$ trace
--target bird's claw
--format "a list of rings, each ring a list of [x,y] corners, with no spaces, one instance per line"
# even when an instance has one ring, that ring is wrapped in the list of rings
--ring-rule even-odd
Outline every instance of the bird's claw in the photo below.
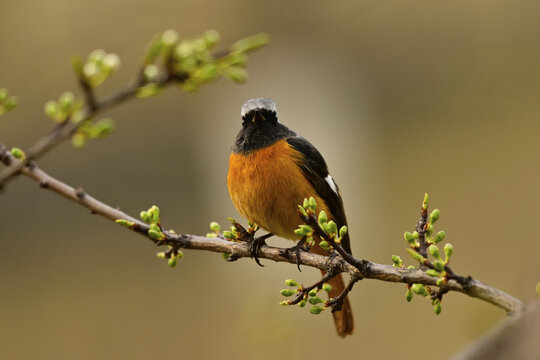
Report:
[[[300,240],[299,240],[297,244],[289,248],[281,250],[281,255],[288,258],[292,257],[290,256],[293,251],[295,254],[297,267],[300,272],[301,272],[300,263],[300,251],[309,251],[309,250],[305,245],[305,237]]]

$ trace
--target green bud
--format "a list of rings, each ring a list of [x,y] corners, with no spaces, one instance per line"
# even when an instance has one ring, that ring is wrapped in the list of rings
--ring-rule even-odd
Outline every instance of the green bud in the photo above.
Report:
[[[303,203],[303,205],[302,205],[304,209],[309,209],[309,200],[306,198],[304,198]]]
[[[317,206],[317,203],[314,197],[310,197],[309,200],[309,206],[312,211],[315,211]]]
[[[218,223],[214,221],[210,223],[210,228],[213,232],[218,233],[221,231],[221,227],[220,227],[219,223]]]
[[[115,124],[114,120],[110,118],[105,118],[96,122],[91,128],[89,132],[89,136],[92,138],[102,138],[108,135],[114,130]]]
[[[339,231],[339,237],[341,238],[345,237],[348,231],[347,225],[346,227],[345,225],[341,227]]]
[[[204,31],[203,38],[204,40],[208,49],[212,48],[219,40],[220,36],[218,32],[215,30],[210,29],[205,32]]]
[[[104,56],[103,61],[103,65],[108,72],[113,72],[117,70],[120,66],[120,59],[118,55],[113,53],[109,53]]]
[[[326,223],[328,222],[328,218],[326,212],[323,210],[321,210],[318,217],[318,222],[321,227]]]
[[[45,104],[44,109],[45,114],[49,117],[56,120],[57,115],[58,111],[58,104],[54,101],[50,100],[52,101],[49,101]]]
[[[411,265],[410,265],[406,267],[408,268],[407,269],[411,270],[415,270],[415,266]]]
[[[7,98],[8,94],[8,92],[6,88],[0,88],[0,103],[4,102]]]
[[[280,291],[281,295],[282,295],[286,297],[289,297],[298,292],[296,290],[288,289],[283,289]]]
[[[337,225],[334,221],[330,220],[326,225],[326,227],[325,229],[328,234],[336,234],[337,232]]]
[[[85,147],[87,142],[87,138],[83,133],[79,132],[78,132],[74,134],[71,139],[72,146],[77,149],[81,149]]]
[[[177,252],[175,256],[177,259],[182,259],[183,257],[183,252],[179,250],[177,250]]]
[[[163,258],[162,259],[166,258],[166,256],[165,252],[159,252],[155,255],[159,258]]]
[[[160,220],[160,212],[159,207],[158,207],[154,205],[150,208],[149,213],[150,217],[151,215],[151,222],[156,223],[158,223]]]
[[[425,260],[425,258],[421,255],[412,249],[408,248],[410,249],[406,249],[413,258],[421,263],[423,263]]]
[[[435,260],[433,263],[434,268],[439,271],[443,271],[445,270],[445,266],[443,262],[439,260]]]
[[[433,277],[437,277],[441,276],[441,273],[439,271],[432,269],[430,269],[426,271],[426,274]]]
[[[444,252],[446,257],[446,261],[448,261],[452,255],[453,253],[453,247],[451,243],[446,243],[443,250]]]
[[[158,232],[161,232],[161,228],[155,223],[153,223],[150,225],[150,229]]]
[[[314,306],[310,309],[310,313],[312,314],[316,314],[316,315],[321,313],[324,309],[324,307],[320,306]]]
[[[406,293],[406,301],[408,302],[412,301],[413,297],[413,292],[410,290],[409,289]]]
[[[437,316],[438,315],[441,313],[442,309],[442,307],[440,301],[437,301],[434,305],[434,312]]]
[[[156,79],[159,73],[159,68],[154,64],[150,64],[146,66],[145,65],[143,72],[144,79],[147,81],[152,81]]]
[[[238,41],[231,46],[231,52],[250,52],[258,49],[266,45],[270,42],[270,38],[268,34],[263,33],[259,33],[250,37],[245,38]]]
[[[232,240],[236,238],[234,234],[230,231],[223,231],[223,236],[228,239]]]
[[[431,236],[433,233],[434,229],[433,225],[430,224],[430,226],[429,224],[426,230],[426,236]]]
[[[135,223],[124,219],[119,219],[115,220],[116,223],[126,227],[130,228],[134,227]]]
[[[312,236],[308,236],[306,239],[307,244],[310,246],[314,246],[315,244],[315,242]]]
[[[330,247],[327,241],[323,240],[319,242],[319,246],[324,250],[328,252],[329,252],[330,248]]]
[[[323,290],[328,293],[331,291],[332,291],[332,286],[328,283],[324,283],[322,286],[322,290]]]
[[[302,308],[306,306],[307,301],[304,299],[300,301],[298,305]]]
[[[299,210],[302,214],[302,215],[306,216],[308,215],[305,209],[300,205],[298,205]]]
[[[427,193],[425,193],[424,199],[422,204],[422,208],[423,210],[427,210],[428,207],[429,197]]]
[[[317,289],[315,289],[317,288],[313,289],[308,293],[310,297],[315,297],[317,294]]]
[[[94,49],[89,55],[87,61],[89,62],[93,62],[98,63],[102,62],[104,57],[105,57],[106,53],[103,49]]]
[[[289,303],[286,299],[285,301],[281,301],[279,304],[279,305],[284,306],[288,306],[289,304]]]
[[[222,253],[221,256],[222,256],[224,260],[228,261],[228,260],[231,255],[231,254],[226,253]]]
[[[540,294],[540,282],[538,282],[536,286],[536,292],[539,296]]]
[[[439,279],[438,279],[436,283],[437,286],[441,286],[445,284],[446,283],[446,279],[444,277]]]
[[[22,149],[15,147],[14,146],[11,150],[11,153],[13,157],[19,160],[23,160],[25,158],[25,154]]]
[[[150,222],[151,218],[148,212],[146,211],[142,211],[141,210],[140,215],[141,220],[142,220],[147,223]]]
[[[444,231],[440,231],[433,237],[432,241],[435,243],[437,243],[441,241],[445,238],[445,233]]]
[[[402,259],[398,256],[396,255],[392,255],[392,258],[393,266],[398,267],[402,267],[403,263]]]
[[[286,279],[288,280],[285,280],[286,285],[292,287],[296,287],[300,285],[294,280],[292,279]]]
[[[430,215],[430,220],[429,220],[431,224],[433,224],[437,221],[439,220],[440,216],[440,210],[438,209],[436,209],[432,211]]]
[[[217,234],[215,233],[207,233],[205,236],[208,238],[217,238]]]
[[[176,267],[178,261],[176,257],[171,257],[168,261],[168,266],[172,268],[175,267]]]
[[[310,298],[309,299],[309,303],[313,305],[316,305],[320,303],[323,303],[324,301],[318,297],[312,297]]]
[[[431,244],[428,248],[429,253],[434,257],[438,259],[440,258],[440,253],[439,249],[437,245]]]
[[[174,30],[171,29],[164,31],[161,37],[161,42],[162,42],[164,46],[171,46],[175,44],[178,40],[179,38],[178,33]]]
[[[5,101],[2,107],[3,107],[5,112],[12,110],[18,105],[18,98],[14,96],[12,96],[5,100]]]
[[[196,73],[194,75],[195,78],[202,83],[207,82],[209,82],[213,80],[217,77],[218,73],[218,69],[214,64],[210,63],[205,65],[198,69]]]
[[[65,112],[66,112],[71,109],[74,103],[75,99],[75,97],[73,93],[69,92],[64,92],[64,93],[60,95],[58,104],[61,110]]]
[[[160,241],[164,239],[165,239],[165,235],[162,232],[154,230],[150,229],[152,230],[148,230],[148,234],[152,239]]]
[[[415,293],[422,296],[427,296],[428,294],[427,290],[423,284],[414,284],[411,286],[411,290]]]
[[[414,233],[406,232],[404,233],[404,237],[406,241],[410,244],[414,244],[415,240],[419,237],[418,232],[415,231]]]

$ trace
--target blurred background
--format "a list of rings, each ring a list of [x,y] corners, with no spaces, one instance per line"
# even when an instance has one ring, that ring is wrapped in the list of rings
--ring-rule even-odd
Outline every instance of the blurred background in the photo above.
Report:
[[[85,56],[96,47],[121,55],[122,69],[97,91],[101,97],[127,84],[137,71],[144,48],[154,34],[172,27],[188,39],[213,28],[223,35],[218,48],[225,48],[240,38],[264,31],[272,36],[272,45],[250,56],[249,81],[242,86],[223,79],[191,95],[173,87],[156,98],[133,100],[103,114],[117,119],[117,129],[108,139],[93,141],[81,152],[64,143],[38,161],[41,167],[58,178],[134,215],[154,204],[160,205],[165,225],[183,233],[205,234],[212,219],[226,225],[228,216],[240,218],[229,200],[226,184],[228,154],[240,125],[240,107],[247,98],[266,96],[276,100],[281,121],[310,140],[325,157],[344,197],[355,256],[390,265],[392,253],[400,255],[410,264],[402,234],[415,228],[424,191],[431,195],[431,206],[443,212],[438,224],[454,247],[453,268],[527,301],[535,298],[535,285],[540,279],[538,224],[540,132],[540,5],[534,1],[474,1],[433,2],[413,1],[310,1],[280,2],[180,0],[131,1],[3,0],[0,16],[0,84],[22,99],[18,109],[0,119],[0,142],[25,149],[53,126],[43,113],[43,104],[66,90],[79,92],[68,58],[73,52]],[[404,286],[368,280],[358,283],[351,296],[356,322],[355,335],[344,340],[336,337],[329,312],[316,317],[304,309],[278,307],[286,277],[309,283],[318,279],[318,272],[263,260],[264,269],[247,259],[227,264],[219,254],[190,251],[174,270],[155,257],[157,249],[148,241],[52,193],[40,190],[32,180],[21,178],[10,183],[0,197],[0,357],[4,359],[142,359],[166,357],[267,359],[311,355],[374,358],[417,358],[419,343],[425,353],[449,357],[506,317],[502,309],[456,293],[445,295],[442,314],[436,317],[428,300],[417,298],[406,304]],[[276,238],[270,244],[290,247],[291,243]]]

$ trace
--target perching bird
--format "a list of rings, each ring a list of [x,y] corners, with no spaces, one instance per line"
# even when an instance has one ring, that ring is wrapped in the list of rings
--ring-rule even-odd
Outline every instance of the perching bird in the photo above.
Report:
[[[229,192],[234,205],[241,215],[270,233],[290,240],[301,240],[294,232],[301,222],[297,209],[304,199],[313,196],[317,203],[317,212],[324,210],[330,220],[334,220],[339,227],[347,224],[342,201],[338,187],[330,175],[325,161],[317,149],[305,139],[289,129],[278,121],[275,102],[266,98],[255,98],[247,101],[241,108],[242,128],[237,137],[230,156],[227,183]],[[333,315],[337,332],[342,337],[352,333],[354,329],[352,311],[348,298],[345,298],[341,311],[335,311]],[[337,297],[345,287],[341,273],[328,281],[332,287],[328,297]],[[345,251],[351,253],[349,234],[342,239],[341,244]],[[312,247],[311,252],[323,255],[329,255],[317,245]],[[259,247],[255,247],[255,256]]]

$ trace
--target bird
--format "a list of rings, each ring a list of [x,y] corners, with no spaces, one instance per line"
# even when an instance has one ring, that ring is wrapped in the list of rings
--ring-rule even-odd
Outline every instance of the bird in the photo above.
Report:
[[[317,203],[317,211],[324,210],[330,220],[334,220],[339,227],[347,224],[343,203],[338,186],[330,174],[326,163],[322,155],[309,141],[288,128],[279,121],[275,102],[267,98],[254,98],[245,102],[241,109],[242,127],[235,140],[229,159],[227,185],[230,197],[237,211],[250,222],[265,230],[268,234],[258,239],[264,243],[265,239],[273,235],[292,240],[300,240],[301,236],[294,233],[301,221],[298,211],[298,205],[306,198],[314,197]],[[346,297],[340,310],[332,312],[337,333],[342,337],[353,334],[354,324],[350,300]],[[345,288],[343,276],[339,274],[327,281],[333,287],[328,295],[331,299],[337,297]],[[344,250],[351,254],[350,239],[348,234],[342,239],[341,244]],[[328,257],[328,253],[316,244],[310,251]],[[259,246],[254,246],[254,255],[258,263],[257,254]]]

